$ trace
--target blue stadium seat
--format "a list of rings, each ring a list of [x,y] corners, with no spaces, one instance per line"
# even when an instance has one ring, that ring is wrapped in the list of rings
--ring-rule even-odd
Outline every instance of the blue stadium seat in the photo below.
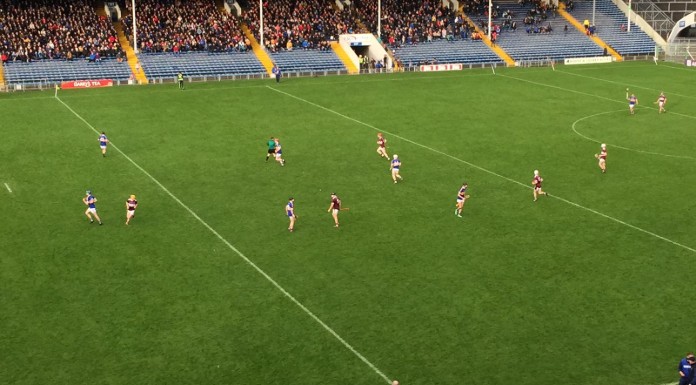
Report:
[[[126,81],[130,78],[131,71],[127,62],[118,63],[116,60],[108,59],[97,63],[91,63],[84,60],[64,61],[66,60],[52,60],[36,61],[28,63],[18,62],[8,62],[4,68],[6,80],[8,84],[23,84],[26,86],[36,86],[49,84],[66,81],[79,80],[108,79]]]
[[[214,53],[188,52],[179,54],[167,53],[155,54],[151,53],[138,55],[142,67],[149,80],[166,79],[173,79],[177,73],[181,72],[190,78],[218,75],[227,76],[257,75],[267,73],[253,52],[241,53]]]
[[[431,61],[435,59],[438,64],[442,64],[459,63],[463,64],[504,63],[492,50],[481,41],[461,40],[448,41],[444,40],[436,40],[429,43],[420,43],[412,45],[405,45],[394,50],[396,58],[400,60],[404,66],[408,67]]]
[[[345,66],[333,51],[305,50],[284,51],[276,53],[271,53],[270,56],[275,63],[280,67],[282,71],[286,73],[297,72],[320,71],[327,71],[344,70]]]
[[[549,10],[547,19],[542,21],[540,25],[546,26],[550,24],[553,30],[550,34],[527,34],[526,27],[523,21],[531,6],[505,2],[500,4],[501,11],[510,10],[514,13],[513,19],[517,25],[516,33],[508,30],[503,30],[498,38],[498,45],[502,48],[515,60],[540,60],[549,59],[558,60],[571,57],[586,57],[599,56],[603,55],[603,49],[596,44],[588,37],[575,28],[561,16],[554,16]],[[564,27],[568,24],[568,33],[564,32]]]
[[[627,16],[614,4],[608,0],[596,0],[595,24],[597,28],[596,35],[608,44],[615,50],[622,55],[635,55],[650,54],[654,53],[655,47],[655,42],[635,24],[631,22],[631,32],[621,31],[621,25],[627,25]],[[576,0],[574,9],[571,13],[576,19],[582,23],[585,19],[592,21],[592,9],[593,5],[592,1],[586,1]]]

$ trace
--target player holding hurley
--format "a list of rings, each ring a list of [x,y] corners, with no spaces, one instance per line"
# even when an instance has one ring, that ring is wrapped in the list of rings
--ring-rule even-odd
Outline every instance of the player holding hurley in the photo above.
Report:
[[[631,115],[635,114],[635,107],[638,103],[638,99],[637,98],[634,94],[630,94],[630,97],[629,94],[629,90],[627,87],[626,92],[626,99],[628,100],[629,104],[629,111]]]
[[[335,227],[339,227],[339,225],[338,214],[341,209],[341,201],[339,197],[334,193],[331,193],[331,202],[327,212],[331,212],[335,223]]]
[[[459,217],[463,217],[461,215],[465,202],[470,196],[466,194],[468,186],[468,182],[464,182],[460,188],[457,195],[456,204],[455,215]]]
[[[602,171],[602,173],[606,173],[606,161],[607,153],[606,144],[601,144],[601,151],[599,154],[595,154],[595,158],[598,159],[598,165],[599,167]]]
[[[666,103],[667,99],[663,92],[661,92],[660,95],[655,103],[656,104],[659,106],[658,113],[659,114],[666,111],[664,107]]]
[[[377,145],[378,143],[377,154],[381,157],[383,157],[389,160],[389,157],[386,150],[386,144],[387,140],[383,137],[382,133],[378,133],[377,136]]]
[[[131,196],[127,199],[125,207],[126,207],[127,211],[126,217],[127,217],[125,224],[128,225],[132,218],[134,217],[135,211],[138,205],[138,202],[135,195],[129,195]]]
[[[548,196],[548,194],[542,190],[542,186],[543,178],[540,177],[539,172],[538,170],[534,170],[534,178],[532,182],[531,183],[534,187],[533,191],[534,201],[535,202],[537,201],[538,195],[543,195]]]

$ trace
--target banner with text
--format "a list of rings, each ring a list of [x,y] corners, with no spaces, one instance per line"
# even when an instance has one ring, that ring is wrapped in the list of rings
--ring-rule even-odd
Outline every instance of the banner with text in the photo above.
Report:
[[[609,56],[601,56],[597,57],[588,57],[572,58],[568,58],[564,59],[564,65],[589,64],[609,63],[613,62],[613,57]]]
[[[113,86],[113,80],[109,79],[101,79],[97,80],[81,80],[65,82],[61,82],[61,88],[64,89],[95,88],[104,87],[109,87]]]
[[[462,70],[463,68],[463,64],[434,64],[432,65],[421,65],[420,67],[420,71],[424,72],[443,71]]]

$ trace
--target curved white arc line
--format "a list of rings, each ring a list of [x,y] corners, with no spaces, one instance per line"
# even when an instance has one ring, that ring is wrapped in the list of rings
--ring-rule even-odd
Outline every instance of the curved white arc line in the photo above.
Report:
[[[572,129],[574,133],[583,138],[590,141],[597,143],[605,143],[613,148],[617,148],[629,151],[650,155],[661,156],[673,158],[682,159],[696,160],[696,158],[688,156],[666,154],[662,153],[641,150],[622,146],[610,143],[600,141],[593,138],[587,136],[579,132],[576,128],[576,124],[584,120],[594,117],[619,112],[623,112],[626,110],[624,109],[619,110],[607,111],[585,116],[578,119],[572,124]]]

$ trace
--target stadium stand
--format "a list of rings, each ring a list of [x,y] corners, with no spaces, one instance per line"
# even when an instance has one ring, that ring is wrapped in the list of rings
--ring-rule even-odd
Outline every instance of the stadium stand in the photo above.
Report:
[[[120,63],[115,60],[105,60],[100,63],[92,63],[82,60],[77,61],[57,60],[42,60],[44,61],[24,62],[17,62],[8,64],[4,67],[5,73],[5,78],[8,85],[22,84],[25,87],[45,87],[55,83],[72,80],[81,80],[110,79],[118,81],[127,81],[131,74],[130,69],[125,62]]]
[[[408,68],[416,65],[433,63],[442,64],[454,63],[469,64],[496,63],[504,62],[481,41],[463,40],[445,41],[447,40],[438,40],[430,43],[412,44],[408,44],[394,49],[394,53],[403,67]]]
[[[82,0],[69,0],[58,2],[47,0],[32,0],[22,1],[0,0],[0,18],[2,25],[0,29],[0,51],[8,55],[8,61],[28,61],[50,59],[76,59],[89,58],[91,54],[95,60],[117,56],[121,51],[115,31],[109,20],[96,14],[90,1]]]
[[[93,7],[91,1],[81,0],[68,0],[57,2],[46,0],[28,0],[19,2],[10,0],[0,0],[0,55],[3,59],[6,82],[11,85],[20,83],[30,87],[52,82],[72,80],[103,79],[128,80],[130,72],[112,24],[107,18],[98,16]]]
[[[654,53],[655,47],[655,42],[635,24],[631,22],[631,31],[627,32],[627,17],[615,4],[608,0],[596,0],[595,19],[596,35],[622,55],[637,55]],[[574,9],[568,12],[582,23],[585,20],[592,21],[593,5],[592,1],[575,0],[574,3]]]
[[[285,50],[310,49],[330,50],[329,40],[338,40],[338,35],[344,33],[353,33],[355,29],[355,22],[349,9],[339,10],[330,0],[273,0],[264,3],[264,46],[268,51],[273,53]],[[256,37],[260,28],[259,13],[253,8],[244,13],[243,20]]]
[[[264,45],[274,62],[285,72],[308,72],[345,70],[344,64],[331,49],[331,41],[336,41],[341,33],[352,33],[356,31],[356,25],[349,9],[339,10],[331,1],[323,0],[279,0],[264,3]],[[250,30],[257,36],[260,28],[259,15],[253,8],[244,13],[243,19]]]
[[[518,26],[514,32],[511,28],[503,28],[498,38],[498,45],[517,61],[528,61],[552,59],[557,60],[570,57],[586,57],[599,56],[603,55],[603,49],[594,43],[590,38],[568,24],[566,20],[558,15],[552,10],[546,10],[533,3],[522,4],[509,2],[502,2],[498,4],[503,13],[510,14],[510,23],[514,22]],[[486,22],[483,18],[479,18],[474,21],[480,24]],[[501,22],[497,18],[495,24]]]
[[[470,41],[473,29],[466,20],[456,14],[457,10],[441,6],[440,2],[409,0],[402,1],[394,0],[383,0],[382,5],[382,37],[398,61],[405,67],[435,62],[440,64],[457,63],[467,64],[502,63],[501,59],[481,41]],[[371,30],[376,30],[377,4],[376,0],[355,0],[355,10],[360,20]]]
[[[313,50],[294,50],[292,51],[282,51],[270,54],[273,61],[286,73],[294,73],[344,70],[345,67],[343,63],[333,51]]]
[[[138,0],[137,8],[138,49],[140,53],[183,52],[196,51],[219,52],[244,52],[248,50],[249,43],[244,37],[235,18],[219,10],[212,0],[194,0],[183,2],[176,0]],[[130,2],[126,1],[126,10],[125,15],[122,19],[122,25],[127,36],[132,36],[132,20]]]
[[[167,53],[151,54],[143,54],[139,55],[142,67],[150,80],[166,79],[171,80],[180,72],[193,79],[220,75],[225,77],[266,74],[266,70],[253,53],[223,53],[189,52],[180,54]]]
[[[215,75],[227,76],[254,75],[265,73],[264,67],[251,51],[251,42],[243,33],[236,18],[219,9],[212,0],[195,0],[184,2],[176,0],[139,0],[137,4],[137,18],[139,58],[143,70],[151,80],[174,78],[178,72],[182,72],[189,78],[209,77]],[[132,19],[130,13],[130,2],[126,1],[126,15],[121,19],[125,33],[132,39]]]

